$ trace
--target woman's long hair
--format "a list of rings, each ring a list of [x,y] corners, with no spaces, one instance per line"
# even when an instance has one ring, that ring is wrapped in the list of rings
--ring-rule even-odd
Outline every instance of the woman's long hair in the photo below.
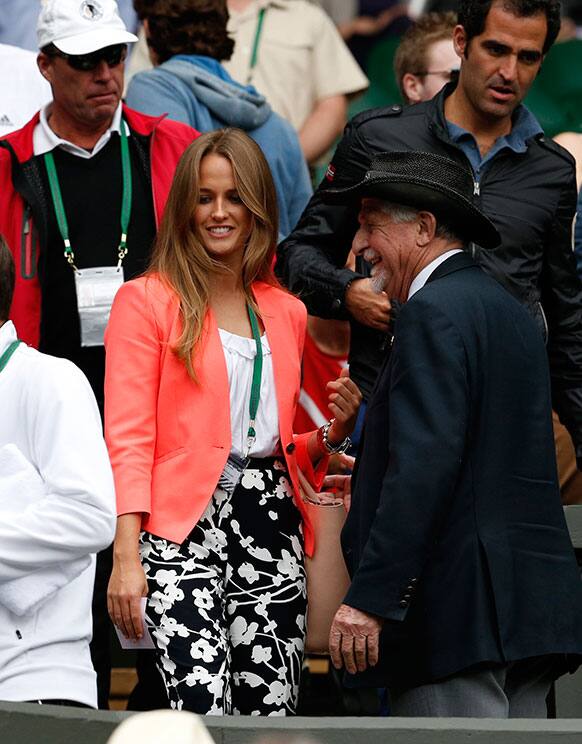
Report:
[[[174,351],[185,364],[191,379],[196,380],[193,353],[201,337],[204,320],[210,301],[210,282],[212,275],[232,271],[228,267],[210,256],[201,239],[195,223],[194,214],[199,202],[199,181],[201,162],[206,155],[217,154],[227,159],[232,166],[236,188],[242,201],[252,214],[251,232],[244,250],[242,269],[243,289],[249,303],[259,312],[250,290],[252,283],[259,280],[278,286],[272,268],[278,234],[278,211],[275,187],[269,167],[259,146],[241,130],[229,128],[206,133],[197,138],[184,152],[177,167],[162,221],[155,243],[148,273],[157,272],[179,296],[183,329]]]

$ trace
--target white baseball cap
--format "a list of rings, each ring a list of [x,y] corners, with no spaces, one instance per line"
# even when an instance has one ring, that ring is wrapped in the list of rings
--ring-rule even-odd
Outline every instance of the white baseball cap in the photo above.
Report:
[[[44,0],[38,20],[37,30],[38,44],[41,49],[52,42],[63,53],[73,55],[87,54],[112,45],[132,43],[138,40],[136,36],[128,31],[119,14],[115,0]]]

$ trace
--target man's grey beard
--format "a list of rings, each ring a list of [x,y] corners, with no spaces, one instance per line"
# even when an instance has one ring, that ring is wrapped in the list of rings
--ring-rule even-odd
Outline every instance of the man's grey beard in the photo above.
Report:
[[[387,285],[388,279],[387,272],[383,269],[369,278],[371,278],[371,287],[374,292],[378,294],[382,293]]]

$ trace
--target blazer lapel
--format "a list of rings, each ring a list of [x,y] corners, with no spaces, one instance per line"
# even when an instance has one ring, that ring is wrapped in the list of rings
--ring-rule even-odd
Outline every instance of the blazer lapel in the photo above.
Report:
[[[281,441],[284,445],[292,436],[292,414],[294,410],[294,398],[298,393],[298,383],[300,376],[297,371],[297,367],[300,363],[296,340],[291,326],[286,321],[285,315],[277,311],[268,285],[257,282],[253,287],[253,292],[258,303],[272,355],[272,359],[276,393],[278,403],[279,423]]]
[[[215,445],[223,441],[227,442],[230,451],[232,442],[229,382],[225,356],[215,316],[210,307],[205,316],[202,334],[203,351],[198,355],[199,363],[196,367],[196,371],[199,375],[202,388],[213,392],[204,398],[204,402],[208,401],[208,405],[213,407],[214,411],[209,418],[212,435],[215,441],[209,443]],[[193,421],[200,412],[192,411]]]
[[[455,254],[444,261],[434,270],[428,278],[426,283],[428,283],[460,270],[473,267],[477,267],[477,265],[468,253],[467,254],[464,250],[460,253]]]

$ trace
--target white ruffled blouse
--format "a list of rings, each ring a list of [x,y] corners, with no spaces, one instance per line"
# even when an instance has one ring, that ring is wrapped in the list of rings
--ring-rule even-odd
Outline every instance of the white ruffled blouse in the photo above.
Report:
[[[254,339],[240,336],[219,328],[219,332],[227,366],[230,395],[230,415],[232,435],[232,452],[241,457],[244,455],[249,424],[249,408],[254,361],[256,354],[256,347]],[[268,457],[279,451],[279,419],[271,351],[266,334],[262,334],[261,341],[263,358],[260,397],[255,426],[256,436],[248,455],[255,457]]]

